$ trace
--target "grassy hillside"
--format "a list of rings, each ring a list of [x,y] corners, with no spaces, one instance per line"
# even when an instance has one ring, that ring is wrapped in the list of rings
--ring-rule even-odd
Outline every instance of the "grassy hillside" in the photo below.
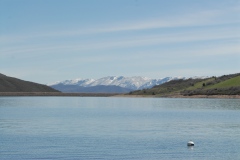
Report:
[[[26,81],[11,77],[6,76],[2,74],[0,74],[0,92],[60,92],[56,90],[45,85],[40,84]]]
[[[238,76],[233,78],[220,82],[221,83],[217,83],[213,85],[207,86],[206,89],[220,88],[235,87],[240,86],[240,76]]]
[[[173,95],[178,94],[187,96],[196,95],[240,95],[240,73],[236,74],[226,75],[219,77],[214,77],[203,79],[196,79],[178,80],[174,80],[152,88],[150,89],[140,90],[128,93],[131,95],[151,95],[162,96]]]

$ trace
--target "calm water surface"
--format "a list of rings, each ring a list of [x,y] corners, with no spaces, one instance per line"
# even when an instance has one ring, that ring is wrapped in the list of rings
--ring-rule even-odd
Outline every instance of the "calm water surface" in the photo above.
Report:
[[[124,159],[148,160],[157,159],[218,159],[240,159],[240,99],[180,99],[148,98],[103,98],[69,97],[0,97],[0,159],[67,159],[71,160],[76,159],[105,159],[103,160]],[[187,147],[187,143],[190,139],[195,142],[195,146],[191,148]]]

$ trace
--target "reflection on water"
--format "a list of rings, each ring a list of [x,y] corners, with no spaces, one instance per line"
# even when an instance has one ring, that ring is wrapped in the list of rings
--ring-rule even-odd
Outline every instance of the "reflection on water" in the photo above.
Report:
[[[187,147],[189,150],[193,150],[194,148],[194,146],[187,146]]]
[[[64,97],[0,97],[0,153],[1,159],[171,159],[240,159],[240,106],[240,100],[236,99],[178,99],[136,98],[98,98]],[[187,143],[191,138],[196,143],[194,147],[186,147]]]

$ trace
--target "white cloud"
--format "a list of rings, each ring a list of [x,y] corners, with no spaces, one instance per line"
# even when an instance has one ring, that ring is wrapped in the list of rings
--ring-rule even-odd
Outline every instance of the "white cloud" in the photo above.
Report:
[[[239,23],[240,21],[239,19],[228,19],[223,15],[230,14],[235,14],[239,13],[239,9],[235,7],[234,8],[230,8],[223,10],[218,10],[202,11],[193,13],[189,13],[184,15],[178,15],[166,17],[157,18],[151,19],[147,19],[139,21],[134,21],[120,22],[116,24],[101,25],[97,25],[93,28],[84,29],[76,30],[65,31],[55,32],[44,34],[41,35],[44,36],[73,36],[85,34],[93,34],[114,32],[129,31],[134,31],[145,30],[161,28],[185,27],[200,26],[204,26],[234,23]]]
[[[131,21],[119,22],[116,24],[106,24],[104,25],[100,24],[96,24],[94,27],[90,26],[87,28],[71,28],[68,30],[56,30],[48,31],[40,33],[39,32],[35,33],[29,33],[22,35],[2,35],[0,38],[0,43],[23,42],[32,39],[48,37],[57,37],[61,38],[68,37],[73,37],[82,35],[114,33],[118,32],[129,31],[137,31],[154,29],[167,28],[182,27],[205,26],[217,25],[226,24],[239,24],[240,22],[238,14],[239,14],[239,7],[233,7],[223,10],[213,10],[190,13],[183,15],[177,15],[173,16],[156,18],[152,19],[146,19],[139,21]],[[233,18],[228,18],[231,17],[235,15]]]
[[[100,39],[93,40],[89,42],[79,41],[78,43],[74,42],[75,44],[68,43],[64,44],[54,44],[56,45],[45,43],[47,44],[31,45],[25,45],[6,47],[2,47],[0,50],[0,56],[5,56],[13,54],[22,54],[22,56],[30,54],[30,56],[34,56],[36,54],[40,55],[49,54],[53,54],[57,55],[64,54],[69,54],[78,52],[81,53],[87,53],[91,51],[101,51],[112,49],[117,49],[132,48],[137,47],[137,48],[145,46],[155,46],[167,44],[172,44],[183,43],[196,42],[200,43],[205,41],[218,40],[223,40],[232,39],[236,41],[240,39],[240,34],[238,34],[239,29],[236,27],[227,27],[223,28],[214,29],[216,28],[208,29],[187,31],[181,32],[183,31],[172,33],[167,33],[152,35],[143,35],[124,37],[116,37],[109,39],[104,40]],[[227,48],[236,52],[240,52],[239,45],[240,41],[238,44],[233,44],[232,48]],[[222,48],[222,50],[217,53],[222,53],[226,50],[220,46],[214,46],[217,48]]]

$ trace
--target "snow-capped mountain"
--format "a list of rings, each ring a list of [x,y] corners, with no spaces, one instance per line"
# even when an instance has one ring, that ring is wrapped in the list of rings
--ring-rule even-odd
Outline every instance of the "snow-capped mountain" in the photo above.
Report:
[[[48,84],[48,86],[59,85],[57,84],[68,85],[76,85],[86,87],[90,85],[90,84],[96,80],[92,79],[85,79],[77,78],[79,79],[69,80],[59,81],[54,83]]]
[[[120,77],[114,76],[108,76],[110,77],[106,77],[95,80],[94,82],[89,85],[92,86],[96,86],[100,85],[111,86],[119,86],[124,88],[128,88],[134,90],[139,89],[143,88],[141,87],[152,80],[150,78],[137,76],[133,77],[128,77],[118,76]]]
[[[176,79],[184,79],[184,77],[168,77],[160,79],[153,79],[145,77],[137,76],[132,77],[116,76],[107,76],[109,77],[104,77],[99,79],[93,80],[95,79],[82,79],[80,78],[72,80],[67,80],[50,84],[48,85],[53,88],[54,88],[63,92],[100,92],[99,90],[93,90],[101,88],[101,92],[109,92],[107,91],[111,89],[111,92],[115,92],[122,93],[146,88],[150,88],[156,85],[159,85],[168,81]],[[104,86],[108,88],[109,89],[103,89]]]

